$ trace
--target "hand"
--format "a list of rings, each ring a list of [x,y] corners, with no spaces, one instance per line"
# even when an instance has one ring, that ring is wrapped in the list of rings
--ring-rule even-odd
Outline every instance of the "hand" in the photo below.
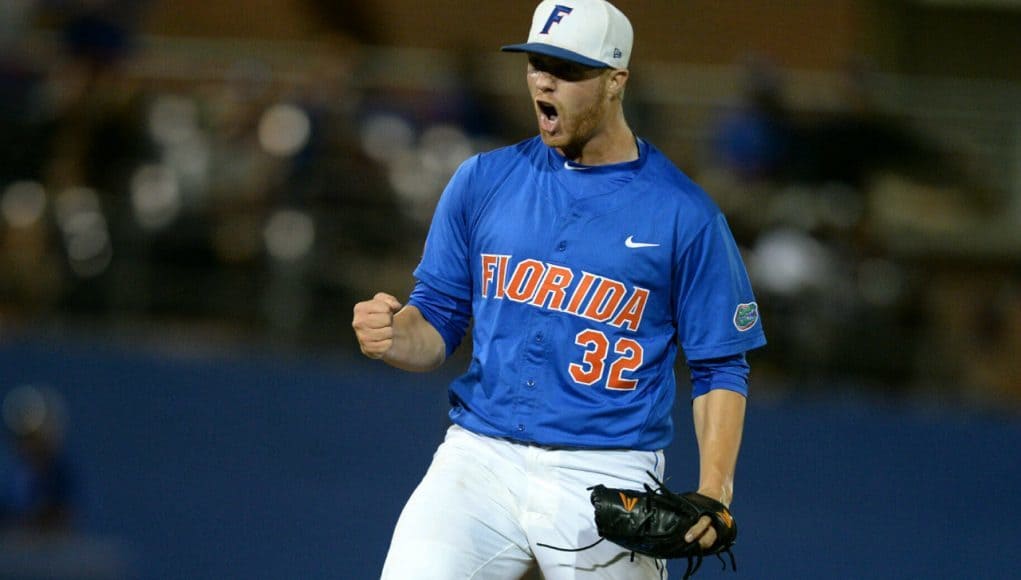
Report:
[[[685,541],[690,542],[698,541],[699,545],[704,549],[708,549],[716,543],[717,536],[716,532],[712,525],[711,517],[703,516],[686,532]]]
[[[715,529],[712,525],[712,519],[707,516],[703,516],[685,533],[685,541],[690,542],[697,541],[703,549],[707,549],[714,545],[717,539],[717,534]],[[711,490],[704,487],[698,490],[699,494],[721,501],[725,506],[730,503],[724,500],[728,494],[721,490],[715,489]]]
[[[379,292],[370,300],[355,304],[352,326],[355,332],[362,353],[369,358],[380,359],[390,350],[393,344],[394,335],[393,322],[394,316],[402,307],[401,303],[394,297],[388,294]]]

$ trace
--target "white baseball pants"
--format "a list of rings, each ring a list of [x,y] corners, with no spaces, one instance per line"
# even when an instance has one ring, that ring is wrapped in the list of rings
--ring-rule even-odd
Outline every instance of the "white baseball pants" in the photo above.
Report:
[[[646,470],[663,479],[664,460],[662,451],[556,449],[522,444],[475,434],[456,425],[450,427],[423,480],[409,499],[397,523],[382,575],[382,580],[512,580],[541,577],[550,580],[662,580],[667,577],[664,562],[637,554],[632,562],[630,552],[608,541],[582,552],[563,552],[536,545],[542,543],[569,548],[585,546],[598,540],[588,488],[596,484],[642,490],[644,482],[652,484]]]

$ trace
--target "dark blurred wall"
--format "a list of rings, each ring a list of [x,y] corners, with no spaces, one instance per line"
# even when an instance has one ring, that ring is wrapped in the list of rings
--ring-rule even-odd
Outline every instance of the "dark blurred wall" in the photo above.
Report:
[[[923,6],[916,3],[905,3],[897,10],[894,21],[897,44],[897,64],[900,72],[924,75],[1021,80],[1021,8],[1008,9]]]
[[[151,6],[142,25],[143,31],[159,35],[240,38],[252,37],[266,39],[287,40],[300,39],[324,30],[324,24],[315,18],[315,11],[307,0],[220,0],[213,2],[205,0],[151,0]]]
[[[731,65],[751,53],[763,54],[784,67],[811,69],[840,69],[852,58],[867,56],[891,72],[1014,79],[1021,78],[1021,11],[984,4],[965,8],[907,0],[798,0],[787,2],[735,0],[618,0],[617,4],[631,17],[637,31],[635,50],[637,61],[652,60]],[[142,30],[159,35],[303,40],[329,31],[372,44],[431,48],[495,50],[498,45],[520,40],[526,33],[533,5],[530,1],[508,2],[497,0],[378,0],[371,2],[316,0],[174,0],[150,0]]]
[[[526,34],[534,3],[528,2],[441,0],[378,0],[370,3],[330,2],[323,0],[178,0],[173,2],[153,0],[143,27],[146,32],[165,35],[299,39],[331,27],[377,44],[447,49],[475,48],[494,51],[498,45],[518,41]],[[744,0],[697,0],[680,3],[673,0],[619,0],[618,5],[629,14],[637,29],[636,58],[727,64],[743,57],[748,50],[765,53],[790,66],[821,69],[840,65],[849,55],[860,50],[862,5],[854,0],[774,2],[748,2]]]
[[[857,48],[860,31],[857,2],[850,0],[774,2],[749,2],[745,0],[697,0],[682,2],[671,0],[618,0],[617,5],[629,15],[636,29],[635,56],[640,59],[730,64],[752,50],[765,53],[791,66],[811,68],[835,67]],[[379,24],[381,43],[447,49],[471,46],[493,51],[497,45],[520,41],[526,35],[534,3],[527,1],[512,2],[492,1],[464,2],[460,0],[383,0],[371,3],[374,20]]]

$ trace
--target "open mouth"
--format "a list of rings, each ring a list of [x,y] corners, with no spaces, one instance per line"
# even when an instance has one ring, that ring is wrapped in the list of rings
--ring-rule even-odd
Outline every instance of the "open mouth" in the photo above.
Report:
[[[557,119],[557,112],[556,107],[551,104],[539,101],[537,101],[538,108],[543,115],[551,119]]]
[[[556,129],[558,118],[558,112],[556,107],[549,103],[541,101],[536,101],[537,108],[540,116],[540,127],[543,131],[551,133]]]

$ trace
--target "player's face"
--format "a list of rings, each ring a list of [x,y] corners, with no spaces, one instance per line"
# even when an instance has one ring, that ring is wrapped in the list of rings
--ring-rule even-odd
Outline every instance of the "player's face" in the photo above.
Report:
[[[581,150],[603,127],[610,108],[607,84],[612,69],[598,69],[543,55],[529,54],[527,73],[528,86],[537,117],[541,137],[548,146],[558,148],[568,158],[578,158]]]

